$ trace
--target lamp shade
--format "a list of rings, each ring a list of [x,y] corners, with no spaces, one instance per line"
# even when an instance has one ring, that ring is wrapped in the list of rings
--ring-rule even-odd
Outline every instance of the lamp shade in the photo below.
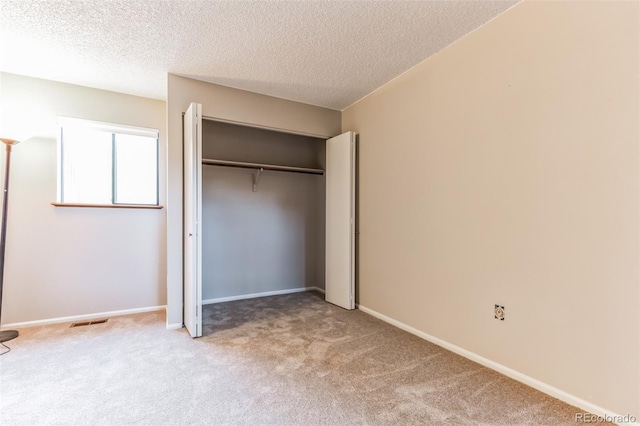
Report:
[[[4,138],[0,138],[0,141],[6,145],[15,145],[19,143],[20,141],[14,139]]]

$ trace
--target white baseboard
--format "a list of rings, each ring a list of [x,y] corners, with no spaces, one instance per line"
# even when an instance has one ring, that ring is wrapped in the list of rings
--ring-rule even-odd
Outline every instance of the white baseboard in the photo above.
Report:
[[[171,330],[180,329],[183,327],[183,323],[180,322],[180,323],[167,324],[166,327],[167,330]]]
[[[295,293],[309,291],[318,291],[324,293],[324,290],[313,286],[309,287],[304,287],[292,289],[288,289],[256,293],[225,297],[202,300],[203,305],[227,302],[231,301],[242,300],[271,296],[278,295],[282,295]]]
[[[529,376],[455,345],[421,331],[417,329],[364,306],[358,304],[357,308],[366,313],[439,346],[507,376],[515,380],[525,384],[551,396],[592,414],[608,419],[622,418],[622,416],[606,409],[547,384]]]
[[[160,306],[156,306],[105,312],[80,315],[63,317],[52,318],[48,319],[5,324],[1,327],[4,329],[15,328],[21,328],[46,325],[84,320],[125,315],[149,312],[162,310],[166,310],[166,305],[162,305]]]

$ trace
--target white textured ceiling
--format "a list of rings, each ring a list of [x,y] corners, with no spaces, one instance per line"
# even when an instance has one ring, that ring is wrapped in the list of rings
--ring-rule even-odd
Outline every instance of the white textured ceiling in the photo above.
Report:
[[[514,5],[517,1],[290,1],[102,0],[60,0],[56,1],[0,0],[0,70],[7,72],[82,85],[159,99],[166,99],[167,73],[173,73],[255,92],[341,110]]]

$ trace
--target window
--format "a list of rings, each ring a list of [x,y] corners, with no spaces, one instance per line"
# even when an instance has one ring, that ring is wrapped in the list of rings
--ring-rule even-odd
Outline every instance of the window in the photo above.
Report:
[[[58,203],[93,204],[108,204],[158,205],[158,130],[68,118],[59,116],[58,171]]]

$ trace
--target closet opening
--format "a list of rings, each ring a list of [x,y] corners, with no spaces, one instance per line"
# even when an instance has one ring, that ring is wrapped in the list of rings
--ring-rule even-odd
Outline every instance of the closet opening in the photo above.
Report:
[[[207,333],[207,305],[228,301],[305,291],[324,292],[325,282],[325,140],[204,119],[202,123],[202,275],[203,333]]]
[[[193,338],[206,333],[208,315],[205,307],[222,302],[311,291],[328,302],[347,309],[355,309],[355,169],[356,135],[350,132],[328,139],[202,118],[202,104],[192,103],[184,114],[184,263],[183,312],[184,324]]]

